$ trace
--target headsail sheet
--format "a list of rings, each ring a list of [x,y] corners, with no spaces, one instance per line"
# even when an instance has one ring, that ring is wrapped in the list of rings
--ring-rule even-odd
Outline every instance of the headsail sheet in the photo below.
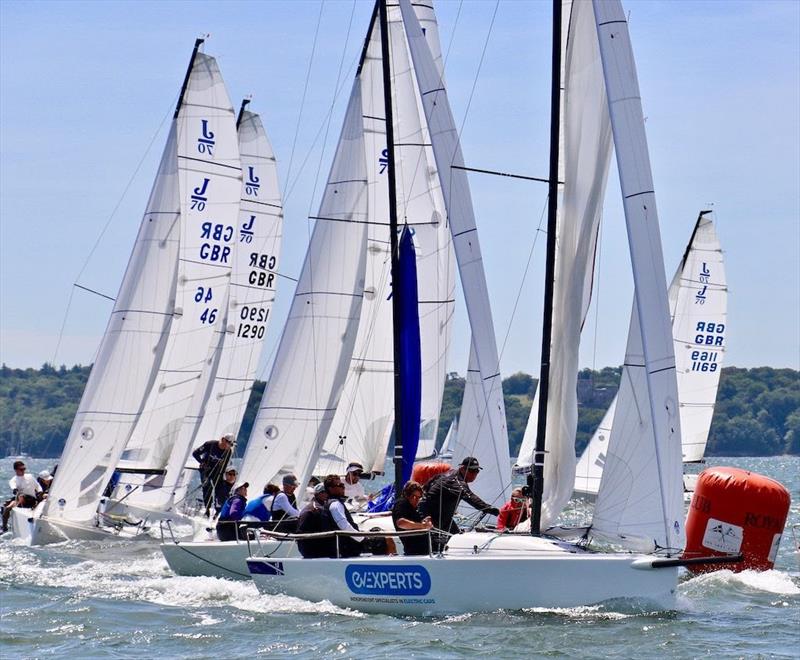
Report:
[[[563,82],[559,176],[562,181],[559,211],[553,306],[553,323],[544,470],[544,488],[542,506],[542,526],[553,525],[572,494],[575,468],[575,435],[577,427],[577,381],[580,335],[590,303],[596,246],[611,155],[611,129],[592,4],[587,2],[563,2],[567,28],[562,41],[562,78]],[[517,464],[524,467],[532,466],[538,419],[538,390],[534,400]]]
[[[463,166],[464,162],[455,125],[442,78],[410,2],[406,0],[399,1],[407,32],[409,47],[430,133],[432,146],[438,170],[463,289],[475,348],[475,361],[482,386],[479,394],[486,409],[486,424],[487,456],[485,460],[478,458],[487,469],[496,469],[500,482],[493,482],[483,473],[473,488],[485,501],[494,503],[505,501],[510,491],[511,484],[507,434],[498,355],[490,305],[475,221],[466,173],[452,166]]]
[[[683,546],[683,516],[681,440],[676,371],[662,249],[638,83],[625,14],[618,0],[593,0],[627,227],[635,289],[635,301],[617,407],[592,525],[595,533],[632,543],[644,540],[674,553]]]
[[[219,306],[228,282],[229,265],[221,259],[229,244],[226,231],[236,221],[241,173],[233,113],[215,59],[198,52],[189,71],[184,100],[172,125],[153,188],[116,301],[64,449],[43,514],[80,523],[93,520],[100,497],[130,436],[139,427],[148,439],[135,441],[135,446],[147,453],[148,465],[156,458],[165,460],[183,415],[166,404],[163,412],[150,405],[154,391],[166,391],[171,402],[187,406],[212,337],[214,320],[209,314]],[[202,304],[193,300],[198,286],[213,290],[213,299]],[[205,223],[222,226],[218,238],[212,228],[206,235]],[[171,334],[181,332],[184,342],[169,341]],[[167,363],[179,371],[166,371]]]
[[[258,489],[281,473],[294,472],[304,484],[318,456],[334,415],[353,350],[363,296],[367,230],[367,178],[365,166],[360,82],[357,77],[352,90],[343,127],[316,222],[276,357],[252,431],[241,469],[241,477]]]

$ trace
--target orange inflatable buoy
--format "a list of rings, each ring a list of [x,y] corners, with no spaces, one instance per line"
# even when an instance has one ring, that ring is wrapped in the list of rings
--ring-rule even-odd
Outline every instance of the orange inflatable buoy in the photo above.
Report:
[[[702,564],[687,566],[692,572],[699,573],[728,569],[737,572],[747,569],[766,570],[773,568],[789,511],[790,497],[788,490],[778,482],[767,477],[741,469],[728,467],[715,467],[703,471],[699,476],[686,521],[686,547],[683,558],[691,558],[742,553],[744,559],[739,563],[718,565]]]
[[[411,479],[417,482],[421,485],[425,485],[429,480],[436,476],[452,469],[449,464],[440,462],[430,462],[426,463],[419,463],[414,465]]]

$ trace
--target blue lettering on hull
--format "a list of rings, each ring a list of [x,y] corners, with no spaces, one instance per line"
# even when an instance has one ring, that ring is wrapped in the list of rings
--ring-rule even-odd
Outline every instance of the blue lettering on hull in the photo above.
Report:
[[[420,596],[428,594],[431,588],[431,577],[427,570],[421,565],[407,565],[403,566],[391,565],[361,564],[351,564],[346,567],[345,576],[347,585],[352,593],[367,595]]]

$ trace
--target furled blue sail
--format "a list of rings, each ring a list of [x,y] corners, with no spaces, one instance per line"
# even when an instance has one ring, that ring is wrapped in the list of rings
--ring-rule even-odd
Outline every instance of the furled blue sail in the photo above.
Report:
[[[403,443],[403,457],[402,472],[403,484],[410,479],[420,437],[422,375],[421,370],[421,357],[416,255],[411,232],[406,225],[402,231],[399,244],[397,279],[393,287],[393,295],[398,296],[399,317],[395,324],[395,330],[398,334],[399,349],[399,363],[396,367],[400,374],[402,404],[400,410],[395,411],[395,417]]]

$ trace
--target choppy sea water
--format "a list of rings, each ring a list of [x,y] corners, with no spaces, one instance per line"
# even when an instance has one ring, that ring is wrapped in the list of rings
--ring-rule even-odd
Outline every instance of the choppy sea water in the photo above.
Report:
[[[563,609],[542,609],[426,619],[370,615],[288,597],[260,595],[252,583],[209,578],[177,577],[170,573],[155,541],[122,543],[72,542],[45,548],[28,548],[0,538],[0,658],[27,658],[71,655],[75,657],[221,657],[272,656],[412,657],[429,658],[489,655],[504,658],[527,656],[598,657],[800,657],[800,554],[795,551],[791,527],[800,523],[800,457],[709,459],[709,464],[743,467],[780,480],[790,491],[793,503],[775,569],[764,573],[722,571],[681,581],[676,611],[648,612],[617,605]],[[11,459],[0,460],[0,492],[5,492],[11,473]],[[52,460],[27,460],[30,471],[52,467]]]

